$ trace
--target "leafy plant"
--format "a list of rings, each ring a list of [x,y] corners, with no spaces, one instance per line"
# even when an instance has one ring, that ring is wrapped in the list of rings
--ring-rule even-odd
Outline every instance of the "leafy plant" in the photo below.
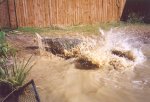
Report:
[[[0,34],[0,56],[5,56],[6,57],[7,56],[8,48],[8,44],[6,42],[5,33],[1,31]]]
[[[30,62],[32,57],[32,55],[26,62],[24,58],[22,61],[18,60],[15,56],[14,59],[14,60],[12,68],[8,68],[7,66],[4,67],[0,67],[0,83],[3,82],[7,83],[6,82],[10,84],[14,87],[22,86],[27,76],[34,65],[33,63],[32,66]]]
[[[26,61],[25,59],[21,60],[20,60],[15,56],[16,52],[16,49],[12,48],[13,47],[8,46],[8,42],[7,44],[5,34],[4,32],[0,32],[0,96],[5,97],[7,95],[16,88],[22,86],[24,82],[25,81],[27,76],[32,68],[34,64],[32,66],[30,62],[32,56]],[[13,61],[10,61],[10,60],[12,57],[13,55]]]

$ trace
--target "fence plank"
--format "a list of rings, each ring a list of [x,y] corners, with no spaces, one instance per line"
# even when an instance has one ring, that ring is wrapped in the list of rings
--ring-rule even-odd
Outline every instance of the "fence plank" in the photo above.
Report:
[[[8,1],[9,9],[9,14],[10,18],[9,16],[10,20],[10,24],[11,28],[17,28],[17,21],[15,8],[15,4],[14,0],[10,0]]]
[[[4,0],[1,4],[0,2],[0,28],[10,27],[9,15],[8,6],[7,4],[9,3],[5,0],[5,2]]]

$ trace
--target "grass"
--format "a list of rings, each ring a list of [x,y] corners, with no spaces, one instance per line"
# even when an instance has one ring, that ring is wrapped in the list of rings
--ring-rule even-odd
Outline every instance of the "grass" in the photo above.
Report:
[[[19,27],[17,30],[19,31],[32,33],[39,32],[43,32],[41,28],[29,27]]]
[[[76,32],[83,33],[81,32],[86,33],[96,33],[97,31],[96,30],[98,29],[98,25],[77,25],[79,26],[74,26],[60,27],[55,26],[57,27],[50,27],[42,28],[32,27],[28,27],[18,28],[17,30],[22,32],[35,33],[69,33]]]
[[[55,35],[68,34],[81,33],[86,35],[92,34],[96,35],[99,34],[99,28],[101,28],[105,30],[109,30],[110,28],[119,27],[123,27],[131,25],[145,25],[142,23],[135,23],[133,24],[121,22],[113,22],[109,23],[96,24],[90,25],[82,25],[66,26],[54,26],[41,28],[35,27],[21,27],[16,30],[19,31],[32,34],[39,33],[43,35],[43,34],[46,35]]]
[[[112,27],[116,27],[122,25],[123,25],[123,24],[115,22],[111,23],[106,23],[100,24],[86,25],[82,25],[66,26],[67,27],[59,26],[54,26],[42,28],[34,27],[22,27],[17,29],[17,30],[22,32],[33,33],[31,34],[36,33],[47,33],[52,34],[50,33],[55,34],[64,34],[73,33],[77,33],[92,34],[97,34],[99,33],[99,29],[98,31],[99,27],[100,27],[107,30],[111,28]]]

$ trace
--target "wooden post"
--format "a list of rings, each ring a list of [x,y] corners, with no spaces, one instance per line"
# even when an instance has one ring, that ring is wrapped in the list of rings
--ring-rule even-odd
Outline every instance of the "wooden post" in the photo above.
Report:
[[[10,18],[9,16],[10,20],[10,26],[13,30],[14,29],[18,27],[17,22],[16,8],[15,5],[15,0],[8,0],[8,6],[9,14]]]
[[[9,28],[10,26],[9,20],[9,16],[8,9],[7,0],[4,0],[0,2],[0,28]]]

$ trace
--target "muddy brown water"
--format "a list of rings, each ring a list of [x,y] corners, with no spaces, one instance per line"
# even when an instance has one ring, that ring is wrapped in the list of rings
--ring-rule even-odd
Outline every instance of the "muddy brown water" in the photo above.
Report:
[[[128,44],[132,45],[132,47],[139,49],[141,49],[141,54],[142,52],[145,57],[140,59],[143,61],[137,63],[135,66],[130,69],[126,70],[127,69],[123,69],[123,71],[114,70],[103,67],[103,68],[87,70],[81,69],[76,68],[74,61],[74,59],[65,60],[65,59],[49,54],[45,56],[35,56],[34,58],[37,62],[37,63],[32,70],[29,78],[33,78],[35,80],[37,87],[41,100],[41,102],[149,102],[150,100],[150,96],[149,98],[150,92],[150,42],[149,37],[146,38],[141,35],[139,36],[132,36],[128,37],[127,42],[129,42]],[[136,55],[140,56],[140,52]],[[138,39],[145,39],[144,41]],[[117,39],[113,38],[117,41],[119,40]]]

